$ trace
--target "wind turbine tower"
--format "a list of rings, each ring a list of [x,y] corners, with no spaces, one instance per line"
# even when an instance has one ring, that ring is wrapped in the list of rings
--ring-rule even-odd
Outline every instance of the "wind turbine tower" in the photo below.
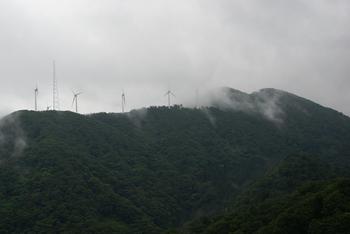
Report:
[[[171,105],[171,96],[175,97],[175,96],[169,89],[164,96],[168,96],[168,107],[172,106]]]
[[[199,108],[199,89],[196,89],[195,98],[195,108]]]
[[[73,107],[75,103],[75,112],[78,113],[78,96],[82,94],[82,92],[76,93],[73,92],[74,97],[73,98],[72,107]]]
[[[39,91],[37,85],[35,89],[34,88],[35,96],[35,111],[37,111],[38,110],[37,105],[37,101],[38,93]]]
[[[59,107],[59,100],[58,83],[56,77],[56,68],[55,61],[53,61],[53,103],[52,108],[53,110],[57,110],[61,109]]]
[[[122,97],[121,95],[122,101],[122,113],[126,112],[125,111],[126,105],[126,98],[124,90],[122,92]]]

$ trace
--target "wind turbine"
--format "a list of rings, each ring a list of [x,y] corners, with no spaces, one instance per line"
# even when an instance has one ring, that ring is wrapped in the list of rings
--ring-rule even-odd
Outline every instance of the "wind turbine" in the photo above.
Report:
[[[37,100],[39,89],[38,91],[38,86],[36,86],[35,90],[34,88],[35,98],[35,111],[37,111],[38,110],[37,105]]]
[[[56,64],[54,59],[53,61],[53,98],[52,109],[54,110],[58,110],[60,109],[59,102],[59,97],[58,82],[56,76]]]
[[[195,108],[198,108],[199,106],[199,90],[197,87],[195,95]]]
[[[126,103],[126,98],[124,90],[123,89],[121,97],[122,99],[122,113],[126,112],[125,111]]]
[[[164,96],[168,96],[168,107],[170,107],[171,103],[171,96],[175,97],[175,96],[169,89],[165,94]]]
[[[76,93],[72,91],[73,95],[74,95],[72,103],[72,108],[75,102],[75,112],[78,113],[78,96],[82,94],[82,92]]]

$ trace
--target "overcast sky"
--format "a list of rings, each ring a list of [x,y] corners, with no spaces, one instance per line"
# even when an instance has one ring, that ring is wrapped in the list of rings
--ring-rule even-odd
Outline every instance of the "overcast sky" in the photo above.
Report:
[[[39,109],[52,105],[52,59],[56,60],[56,67],[59,86],[61,110],[71,109],[72,91],[83,91],[78,102],[82,113],[105,112],[120,112],[122,88],[126,91],[128,108],[166,104],[165,92],[170,88],[176,95],[175,103],[182,103],[194,99],[196,89],[202,90],[222,86],[228,86],[247,92],[252,92],[262,88],[271,87],[295,93],[350,115],[350,0],[143,0],[0,0],[0,112],[4,113],[19,109],[34,109],[34,87],[39,84]]]

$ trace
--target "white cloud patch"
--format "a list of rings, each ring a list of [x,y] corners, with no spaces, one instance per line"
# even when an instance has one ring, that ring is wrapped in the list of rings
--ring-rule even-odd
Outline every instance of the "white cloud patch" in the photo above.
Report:
[[[240,111],[250,113],[257,113],[263,115],[265,118],[274,122],[281,123],[283,122],[284,111],[280,104],[280,98],[287,93],[279,90],[269,89],[265,89],[249,94],[236,90],[228,88],[222,88],[208,92],[201,101],[200,106],[207,107],[214,106],[212,107],[217,107],[223,110],[227,110]]]
[[[26,148],[27,144],[25,139],[25,135],[20,125],[18,118],[19,113],[14,113],[14,114],[1,118],[0,121],[0,163],[11,158],[15,158],[21,156],[24,149]]]

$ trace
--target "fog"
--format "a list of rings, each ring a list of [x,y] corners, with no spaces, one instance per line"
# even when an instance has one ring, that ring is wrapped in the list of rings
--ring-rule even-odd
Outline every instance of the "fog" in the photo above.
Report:
[[[22,151],[26,148],[27,144],[25,139],[25,135],[19,123],[18,118],[19,113],[17,113],[10,115],[0,119],[0,166],[3,162],[3,161],[9,158],[19,157],[22,156]],[[6,152],[9,148],[11,153]],[[7,153],[2,152],[4,151]]]
[[[0,114],[20,109],[34,109],[34,86],[39,88],[39,110],[52,105],[52,61],[56,60],[56,73],[60,95],[61,110],[72,110],[73,91],[84,92],[79,98],[79,109],[84,113],[105,111],[116,112],[121,111],[121,92],[125,89],[127,109],[167,104],[166,91],[170,89],[177,96],[171,100],[176,104],[189,103],[195,99],[196,90],[202,93],[211,88],[227,86],[249,93],[267,87],[285,90],[310,99],[350,115],[350,78],[350,2],[346,0],[208,0],[98,0],[1,0],[0,5],[0,99]]]

